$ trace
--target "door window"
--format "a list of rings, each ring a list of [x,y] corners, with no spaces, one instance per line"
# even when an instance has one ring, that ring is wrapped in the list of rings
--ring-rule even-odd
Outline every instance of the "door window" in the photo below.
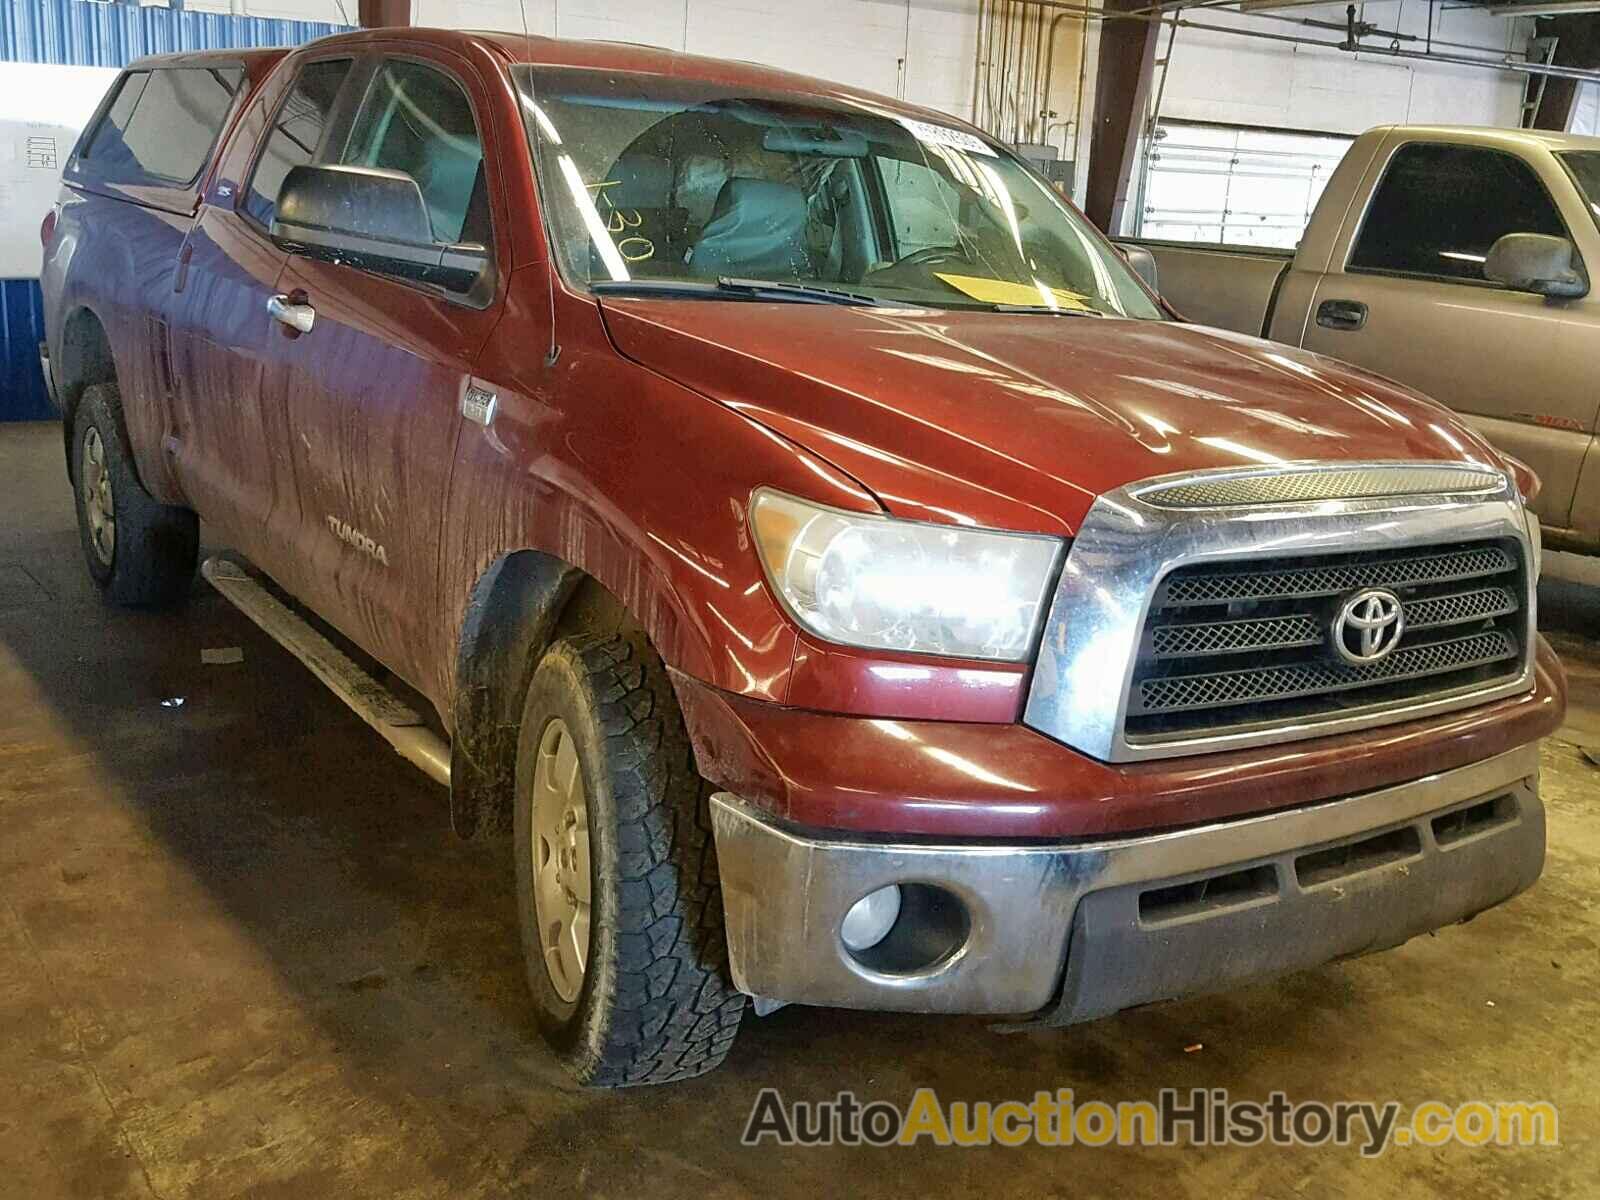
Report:
[[[343,159],[344,164],[402,171],[416,180],[425,202],[435,241],[443,245],[470,242],[487,245],[490,239],[481,140],[468,98],[459,84],[442,71],[415,62],[395,60],[384,64],[366,97]]]
[[[1414,143],[1397,150],[1369,207],[1348,264],[1348,270],[1396,273],[1456,281],[1485,282],[1483,267],[1491,247],[1500,237],[1512,233],[1534,233],[1565,237],[1569,235],[1544,186],[1526,163],[1503,151],[1475,147]]]
[[[254,171],[244,201],[244,210],[264,227],[270,227],[276,209],[276,200],[284,178],[293,167],[317,161],[328,130],[330,114],[339,91],[352,66],[351,59],[312,62],[301,69],[292,89],[279,110]]]
[[[116,95],[81,156],[103,180],[124,183],[160,183],[187,185],[194,183],[207,160],[226,119],[243,76],[240,67],[181,68],[131,72],[122,77]]]

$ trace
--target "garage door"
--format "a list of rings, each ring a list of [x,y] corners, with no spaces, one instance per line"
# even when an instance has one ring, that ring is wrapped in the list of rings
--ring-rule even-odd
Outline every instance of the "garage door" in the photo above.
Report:
[[[1347,136],[1282,132],[1176,121],[1161,121],[1145,159],[1137,236],[1154,239],[1292,248],[1297,244],[1328,179],[1353,139]]]

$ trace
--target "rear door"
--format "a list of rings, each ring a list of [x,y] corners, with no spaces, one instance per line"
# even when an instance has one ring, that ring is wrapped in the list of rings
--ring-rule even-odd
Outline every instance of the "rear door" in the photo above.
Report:
[[[439,243],[481,242],[498,262],[458,291],[384,276],[351,265],[291,255],[278,282],[278,293],[315,311],[311,332],[271,341],[264,392],[285,416],[288,454],[281,465],[300,502],[297,594],[400,676],[418,684],[446,632],[438,618],[437,567],[449,473],[471,367],[499,315],[509,247],[488,214],[498,175],[495,163],[484,158],[488,95],[470,64],[448,52],[418,52],[375,61],[349,136],[337,149],[326,143],[314,161],[402,170],[418,181]]]
[[[1398,134],[1379,156],[1380,179],[1365,212],[1342,235],[1330,270],[1317,287],[1303,345],[1400,380],[1463,414],[1495,444],[1529,463],[1542,477],[1544,488],[1536,506],[1545,524],[1564,527],[1569,521],[1578,475],[1595,427],[1600,393],[1592,384],[1594,297],[1557,303],[1486,281],[1482,265],[1493,242],[1506,233],[1531,232],[1571,238],[1581,213],[1569,216],[1555,198],[1571,194],[1571,184],[1542,177],[1544,166],[1495,147],[1406,140]]]
[[[346,55],[302,61],[252,104],[217,171],[210,193],[180,257],[172,341],[174,420],[167,451],[188,498],[199,513],[225,531],[229,542],[276,575],[291,568],[297,509],[274,464],[287,453],[289,433],[281,408],[263,394],[263,364],[283,334],[265,310],[287,256],[266,236],[279,183],[292,165],[307,161],[327,142],[340,139],[340,105],[356,63]]]
[[[171,423],[168,335],[183,247],[215,143],[233,115],[246,76],[242,63],[225,61],[184,64],[150,64],[127,71],[114,85],[65,170],[64,182],[91,199],[69,205],[75,285],[104,321],[117,352],[117,378],[123,394],[123,409],[143,480],[153,491],[170,499],[172,488],[158,449]]]

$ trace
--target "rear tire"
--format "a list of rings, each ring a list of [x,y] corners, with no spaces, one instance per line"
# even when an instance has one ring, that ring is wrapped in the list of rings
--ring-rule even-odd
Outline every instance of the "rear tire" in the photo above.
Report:
[[[520,922],[527,975],[542,1033],[580,1083],[599,1088],[691,1079],[722,1063],[733,1042],[747,1001],[729,980],[724,919],[705,785],[697,773],[679,709],[664,667],[640,632],[572,637],[552,644],[534,673],[525,705],[517,759],[514,840]]]
[[[89,573],[108,601],[121,606],[156,607],[174,604],[186,596],[192,583],[199,547],[198,517],[191,510],[163,504],[151,497],[138,478],[122,421],[119,393],[112,383],[88,386],[75,409],[70,461],[80,537]]]

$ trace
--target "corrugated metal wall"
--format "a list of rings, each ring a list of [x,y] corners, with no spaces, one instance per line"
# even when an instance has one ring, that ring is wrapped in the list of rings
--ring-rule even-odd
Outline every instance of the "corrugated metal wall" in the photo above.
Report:
[[[37,280],[0,280],[0,420],[37,420],[56,415],[46,394],[37,347],[44,337],[42,297]]]
[[[183,50],[300,44],[347,28],[330,23],[243,17],[86,0],[0,0],[0,61],[119,67],[140,56]],[[36,280],[0,280],[0,420],[36,419],[53,416],[39,368],[37,348],[43,337],[42,302]]]
[[[345,28],[331,23],[244,17],[86,0],[0,0],[0,60],[78,65],[121,66],[142,55],[189,50],[251,46],[295,45]]]

